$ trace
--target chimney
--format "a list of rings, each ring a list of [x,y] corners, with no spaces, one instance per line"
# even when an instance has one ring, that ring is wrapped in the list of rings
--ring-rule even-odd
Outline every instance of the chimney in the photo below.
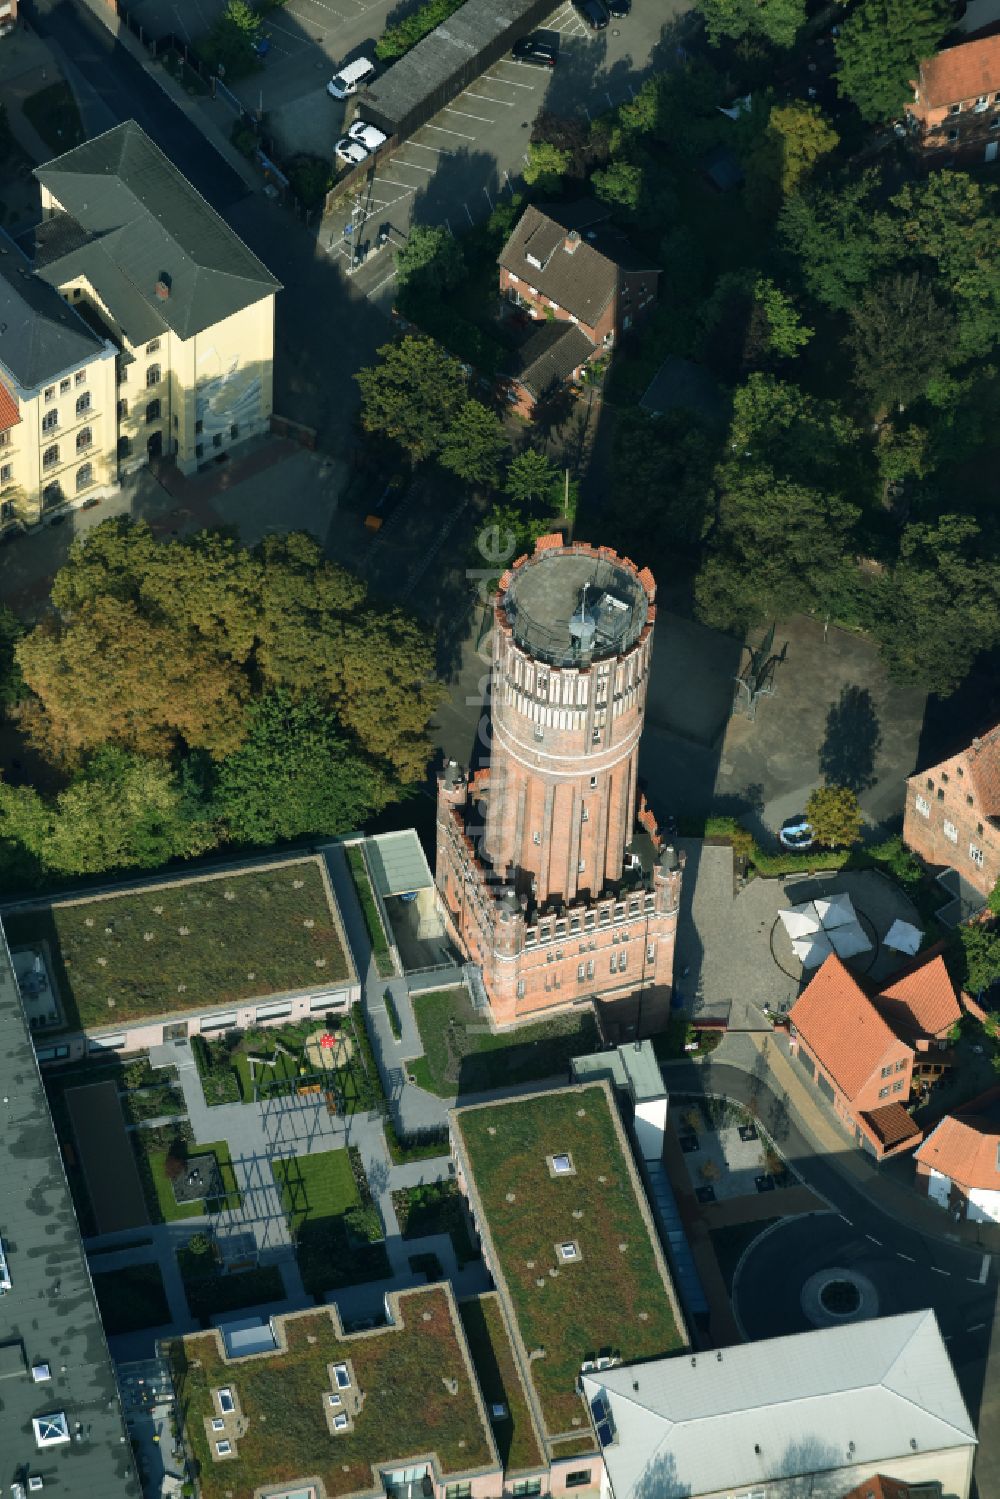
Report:
[[[564,248],[568,254],[574,254],[582,240],[580,234],[576,229],[569,231],[564,243]]]
[[[155,284],[154,288],[156,297],[164,302],[169,299],[171,292],[171,279],[168,273],[161,272]]]

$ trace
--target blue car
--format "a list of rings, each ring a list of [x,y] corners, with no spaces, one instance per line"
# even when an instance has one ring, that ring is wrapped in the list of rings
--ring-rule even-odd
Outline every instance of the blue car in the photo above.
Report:
[[[805,851],[812,847],[814,840],[814,834],[810,824],[803,813],[785,820],[778,834],[779,842],[786,848],[797,851]]]

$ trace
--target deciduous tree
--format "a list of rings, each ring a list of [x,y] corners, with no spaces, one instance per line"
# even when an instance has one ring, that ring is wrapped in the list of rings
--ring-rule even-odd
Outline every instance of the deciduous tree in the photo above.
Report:
[[[741,44],[762,39],[780,48],[789,48],[805,19],[805,0],[698,0],[698,8],[702,13],[710,42],[717,46],[723,37],[728,37]]]
[[[933,57],[952,22],[947,0],[866,0],[844,21],[835,45],[839,61],[838,88],[843,96],[852,100],[866,121],[885,122],[900,116],[905,102],[913,96],[908,83],[917,76],[919,62]]]
[[[852,310],[847,343],[854,362],[855,380],[877,415],[893,407],[903,408],[924,393],[931,378],[944,370],[955,360],[957,329],[955,317],[937,301],[930,286],[916,273],[890,277],[862,293],[857,307]]]
[[[573,159],[571,152],[556,146],[545,140],[539,140],[528,143],[528,159],[523,168],[523,176],[526,183],[537,188],[542,194],[554,194],[561,190],[565,176],[569,172]]]
[[[508,447],[502,424],[496,414],[476,400],[468,400],[457,412],[444,438],[440,453],[440,464],[471,484],[495,485],[499,479],[501,460]]]
[[[806,801],[805,815],[812,829],[816,841],[827,847],[851,846],[860,840],[863,821],[856,792],[847,786],[827,785],[815,789]]]
[[[817,105],[794,101],[786,105],[776,105],[771,108],[767,127],[750,154],[747,166],[748,188],[752,201],[765,211],[776,211],[783,198],[800,190],[806,183],[819,161],[834,151],[839,143],[839,136]]]
[[[387,436],[399,444],[414,463],[422,462],[439,451],[454,420],[466,399],[466,380],[460,363],[428,337],[409,335],[398,342],[382,346],[378,352],[382,363],[374,368],[362,369],[354,377],[360,386],[362,398],[362,424],[367,432]]]
[[[442,226],[429,226],[414,224],[411,228],[405,243],[396,253],[396,284],[400,291],[416,295],[431,294],[437,297],[458,285],[466,274],[464,254],[460,243]]]

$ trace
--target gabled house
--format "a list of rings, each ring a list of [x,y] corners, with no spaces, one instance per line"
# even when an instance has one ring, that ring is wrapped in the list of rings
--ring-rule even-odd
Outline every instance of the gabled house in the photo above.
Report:
[[[914,1156],[918,1180],[925,1189],[929,1199],[957,1217],[971,1221],[1000,1223],[1000,1089],[994,1089],[967,1105],[961,1115],[946,1115],[921,1144]]]
[[[980,909],[1000,877],[1000,725],[956,754],[907,780],[903,835],[905,844],[927,863],[954,873],[941,881],[959,898],[964,916]]]
[[[923,1135],[906,1110],[914,1089],[940,1074],[948,1063],[945,1048],[948,1034],[962,1012],[941,956],[920,956],[877,993],[869,994],[835,954],[827,959],[790,1010],[791,1042],[801,1065],[861,1146],[880,1160],[914,1147]]]
[[[557,326],[541,340],[530,339],[509,371],[509,398],[528,414],[540,394],[578,373],[587,360],[612,349],[623,334],[643,319],[655,305],[660,271],[635,255],[627,238],[609,225],[610,209],[594,199],[570,205],[530,206],[519,220],[499,258],[501,295],[531,318]]]
[[[918,78],[911,81],[915,99],[905,108],[909,141],[928,165],[945,164],[955,160],[995,162],[1000,148],[1000,34],[971,40],[945,50],[920,64]]]

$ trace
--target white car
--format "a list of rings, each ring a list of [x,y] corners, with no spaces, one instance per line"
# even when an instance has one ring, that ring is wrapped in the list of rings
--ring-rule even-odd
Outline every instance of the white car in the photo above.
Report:
[[[355,121],[349,128],[348,134],[351,139],[364,145],[369,152],[373,152],[386,142],[387,138],[385,133],[359,119]]]
[[[365,146],[356,140],[346,137],[337,142],[335,149],[335,156],[350,165],[360,164],[367,159],[369,153]]]

